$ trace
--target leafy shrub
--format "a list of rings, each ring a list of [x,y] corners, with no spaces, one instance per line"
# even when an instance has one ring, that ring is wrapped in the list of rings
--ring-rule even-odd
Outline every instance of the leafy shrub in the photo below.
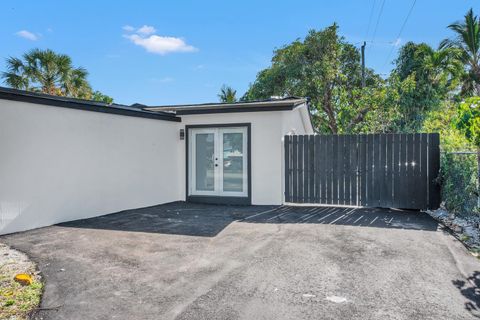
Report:
[[[477,166],[475,154],[454,154],[449,152],[462,151],[476,151],[475,146],[455,124],[458,122],[458,112],[460,104],[450,101],[445,101],[435,110],[428,113],[423,125],[423,132],[440,132],[440,147],[442,151],[441,164],[440,180],[442,191],[442,198],[448,211],[465,216],[470,215],[475,212],[477,200],[476,181]]]
[[[473,214],[477,210],[476,206],[477,202],[476,179],[477,173],[476,154],[456,154],[446,153],[441,155],[441,170],[440,174],[442,189],[442,199],[445,203],[446,209],[451,212],[464,216]]]

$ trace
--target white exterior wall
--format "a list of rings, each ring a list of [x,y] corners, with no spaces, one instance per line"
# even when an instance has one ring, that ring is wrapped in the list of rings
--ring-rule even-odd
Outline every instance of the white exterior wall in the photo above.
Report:
[[[181,116],[182,123],[94,112],[0,99],[0,234],[16,232],[72,220],[91,217],[119,211],[186,199],[185,140],[179,139],[179,130],[187,125],[202,124],[251,123],[251,138],[252,204],[263,205],[279,205],[283,203],[284,172],[283,135],[290,133],[313,133],[305,105],[289,111],[226,113]]]
[[[314,132],[310,118],[309,112],[305,103],[290,112],[283,112],[283,124],[282,131],[284,134],[313,134]]]
[[[182,122],[179,128],[183,128],[187,125],[196,125],[211,124],[213,128],[215,124],[246,123],[251,123],[251,166],[252,204],[257,205],[282,205],[284,198],[283,188],[284,175],[283,136],[293,130],[298,134],[307,133],[314,133],[311,128],[310,119],[306,125],[302,109],[306,110],[306,106],[304,105],[290,111],[247,112],[235,113],[225,113],[190,115],[182,115]],[[179,151],[179,158],[183,169],[182,172],[181,180],[185,182],[185,163],[186,159],[185,152],[185,140],[184,140]],[[186,198],[185,184],[180,191],[182,194],[182,200]]]
[[[179,179],[183,166],[177,158],[179,142],[178,129],[179,123],[86,111],[5,100],[0,100],[0,234],[30,229],[66,221],[110,213],[122,210],[153,205],[182,199],[181,189],[185,179]]]

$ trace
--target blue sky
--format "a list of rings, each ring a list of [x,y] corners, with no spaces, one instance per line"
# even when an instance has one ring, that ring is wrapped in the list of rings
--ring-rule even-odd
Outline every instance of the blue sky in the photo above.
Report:
[[[18,56],[32,48],[48,48],[71,56],[75,65],[84,67],[90,72],[89,79],[93,87],[113,97],[116,102],[128,104],[137,102],[151,105],[210,102],[217,101],[218,90],[224,83],[234,87],[241,96],[260,70],[268,66],[274,49],[305,36],[309,29],[321,29],[335,22],[339,24],[341,34],[350,42],[359,46],[363,40],[367,41],[366,65],[383,74],[388,73],[399,46],[407,41],[425,42],[436,47],[440,41],[452,34],[445,28],[449,23],[461,19],[469,8],[480,14],[480,2],[476,0],[417,0],[403,32],[397,36],[414,0],[385,0],[381,16],[379,15],[383,0],[307,1],[258,1],[207,1],[86,1],[24,1],[3,2],[0,14],[0,71],[5,70],[5,57]],[[372,6],[374,9],[367,37],[368,24]],[[374,39],[373,34],[379,16],[378,26]]]

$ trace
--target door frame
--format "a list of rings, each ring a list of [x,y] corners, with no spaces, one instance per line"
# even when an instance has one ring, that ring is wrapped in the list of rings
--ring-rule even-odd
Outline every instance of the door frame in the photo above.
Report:
[[[194,202],[220,204],[241,205],[251,205],[251,196],[252,192],[251,181],[251,123],[223,123],[219,124],[213,123],[215,124],[208,124],[186,125],[185,128],[185,149],[186,153],[185,162],[186,173],[185,178],[185,193],[187,202]],[[247,189],[247,196],[225,196],[203,195],[189,195],[189,178],[190,172],[189,168],[190,154],[190,129],[205,128],[227,128],[229,127],[243,127],[247,129]]]

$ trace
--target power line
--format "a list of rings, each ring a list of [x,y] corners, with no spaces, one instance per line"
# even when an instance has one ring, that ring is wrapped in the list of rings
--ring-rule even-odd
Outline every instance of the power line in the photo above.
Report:
[[[368,37],[370,30],[371,23],[373,15],[376,2],[376,0],[373,0],[373,3],[371,9],[369,18],[368,23],[367,32],[365,38],[365,39],[368,38]]]
[[[397,40],[401,38],[400,37],[407,23],[407,22],[411,15],[415,6],[417,0],[413,0],[412,4],[404,21],[396,38],[395,38],[388,56],[384,64],[384,66],[388,63],[391,56],[396,45],[395,44]]]
[[[380,20],[380,19],[382,15],[385,2],[385,0],[383,0],[380,8],[379,15],[378,15],[375,27],[373,34],[373,38],[372,38],[371,42],[374,42],[376,35],[376,34]]]

